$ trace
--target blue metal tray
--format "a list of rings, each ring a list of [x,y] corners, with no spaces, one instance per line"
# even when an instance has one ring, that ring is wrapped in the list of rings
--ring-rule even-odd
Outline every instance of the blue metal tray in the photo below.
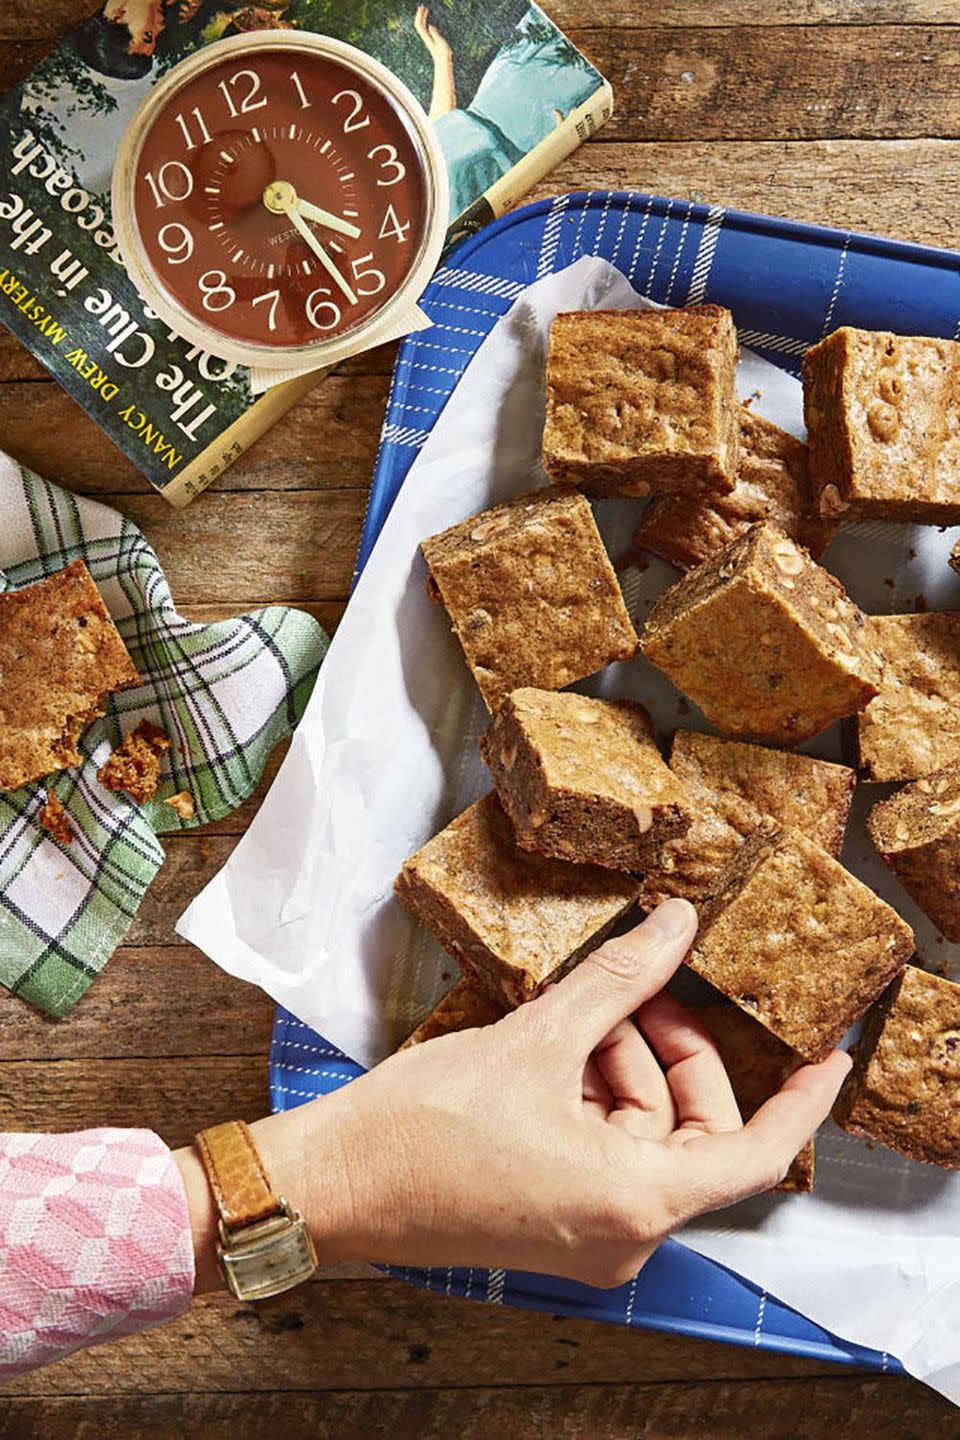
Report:
[[[795,374],[807,346],[841,324],[960,339],[960,256],[954,253],[635,193],[602,192],[562,196],[523,208],[493,224],[455,251],[430,285],[423,302],[435,326],[404,341],[398,357],[358,557],[361,571],[409,469],[464,370],[487,334],[528,284],[587,255],[601,255],[621,270],[639,292],[668,304],[719,302],[733,310],[741,342]],[[894,1358],[840,1341],[733,1273],[670,1240],[631,1284],[609,1291],[518,1272],[402,1269],[393,1273],[433,1291],[663,1330],[882,1369],[899,1369]],[[275,1021],[270,1068],[273,1109],[286,1109],[332,1091],[361,1073],[361,1068],[281,1008]]]

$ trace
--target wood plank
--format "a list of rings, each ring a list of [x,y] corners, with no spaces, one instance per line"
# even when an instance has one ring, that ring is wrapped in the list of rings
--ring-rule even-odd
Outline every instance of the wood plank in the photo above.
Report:
[[[601,140],[585,145],[532,191],[529,200],[580,189],[633,189],[890,236],[917,243],[951,247],[957,244],[956,209],[951,179],[960,160],[960,143],[940,140],[850,142],[732,142],[616,144]]]
[[[145,1126],[155,1130],[173,1147],[190,1143],[197,1130],[232,1118],[252,1120],[268,1112],[266,1056],[222,1055],[213,1057],[188,1054],[186,1043],[180,1057],[141,1059],[28,1060],[0,1062],[0,1130],[32,1131],[81,1129],[100,1126]],[[166,1023],[175,1036],[179,1028],[178,1007],[168,1005]],[[113,1018],[112,1024],[122,1024],[122,1016]]]
[[[263,489],[326,490],[368,485],[376,454],[389,383],[389,376],[351,374],[326,378],[234,464],[217,483],[217,491]],[[62,479],[78,492],[105,497],[148,488],[138,469],[59,385],[49,380],[8,381],[0,385],[0,434],[6,451],[50,479]],[[69,451],[63,445],[64,433],[70,433]]]
[[[174,924],[186,907],[223,866],[236,846],[238,836],[210,835],[201,830],[165,837],[166,861],[155,878],[125,939],[126,946],[151,947],[184,946],[174,931]]]
[[[603,11],[605,23],[612,27],[633,26],[687,28],[694,16],[699,26],[723,27],[732,25],[789,26],[810,24],[860,26],[915,23],[934,24],[955,21],[957,13],[953,0],[797,0],[789,6],[771,5],[770,0],[713,0],[709,6],[691,4],[691,0],[662,0],[656,7],[638,6],[634,0],[606,0]],[[91,0],[46,0],[40,5],[34,0],[5,0],[0,17],[0,40],[38,38],[54,43],[91,13]],[[597,10],[593,0],[553,0],[544,8],[564,30],[595,22]]]
[[[809,25],[862,27],[954,23],[958,17],[954,0],[796,0],[791,5],[774,4],[769,0],[712,0],[709,5],[693,3],[689,0],[663,0],[655,6],[638,5],[635,0],[604,0],[602,11],[604,25],[612,29],[659,27],[682,30],[692,26],[714,28],[756,26],[781,28]],[[595,0],[550,0],[545,8],[558,25],[568,31],[597,24],[598,11]],[[61,5],[77,6],[78,0],[56,0]]]
[[[297,607],[312,615],[326,631],[332,637],[346,608],[346,599],[329,601],[299,601]],[[186,618],[206,623],[233,617],[239,613],[235,604],[221,604],[200,604],[184,605],[179,607],[180,613]]]
[[[764,1440],[824,1440],[825,1435],[852,1435],[856,1424],[873,1440],[955,1440],[956,1410],[918,1383],[900,1379],[850,1380],[839,1376],[804,1381],[801,1398],[797,1381],[726,1382],[582,1386],[558,1385],[294,1394],[142,1395],[121,1400],[77,1397],[9,1400],[0,1406],[0,1437],[11,1440],[74,1440],[78,1437],[115,1435],[147,1440],[178,1440],[182,1436],[202,1436],[204,1440],[239,1440],[273,1433],[287,1440],[338,1440],[388,1435],[394,1440],[490,1440],[541,1440],[544,1436],[570,1440],[703,1440],[741,1440],[748,1434],[762,1434]]]
[[[843,27],[797,26],[785,29],[759,27],[620,30],[597,28],[571,31],[573,37],[611,81],[616,99],[614,116],[601,132],[605,140],[656,140],[667,135],[672,142],[713,139],[801,139],[954,136],[960,131],[960,31],[955,27]]]
[[[128,1058],[229,1055],[254,1057],[253,1073],[262,1075],[273,1022],[274,1004],[264,992],[229,976],[199,951],[182,943],[178,945],[120,947],[77,1007],[62,1021],[54,1021],[0,988],[0,1091],[4,1090],[3,1071],[13,1061],[83,1060],[95,1071],[107,1059]],[[65,1124],[56,1097],[47,1112],[34,1111],[33,1124],[52,1129]],[[18,1115],[18,1070],[9,1073],[9,1115]]]
[[[612,81],[616,98],[615,114],[603,132],[607,139],[653,140],[667,134],[671,140],[952,136],[960,132],[960,30],[956,25],[774,26],[598,28],[571,28],[571,37]],[[23,73],[25,60],[36,63],[38,46],[17,42],[0,49],[0,92]]]
[[[0,1380],[0,1394],[58,1395],[150,1392],[191,1393],[226,1390],[303,1392],[554,1384],[570,1389],[587,1383],[630,1384],[640,1376],[645,1382],[770,1377],[797,1379],[839,1373],[829,1362],[759,1352],[584,1320],[479,1304],[424,1292],[395,1280],[320,1280],[253,1308],[223,1295],[196,1300],[188,1313],[167,1327],[72,1356],[52,1368],[15,1381]]]
[[[157,493],[129,495],[122,499],[122,511],[139,526],[160,557],[177,604],[216,603],[237,614],[264,604],[343,599],[348,595],[367,496],[363,489],[321,491],[209,493],[186,511],[174,511]]]

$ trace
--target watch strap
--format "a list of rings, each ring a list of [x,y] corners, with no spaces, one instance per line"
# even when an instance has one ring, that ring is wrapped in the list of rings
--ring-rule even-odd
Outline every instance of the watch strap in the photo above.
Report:
[[[202,1131],[196,1137],[196,1143],[209,1180],[224,1228],[231,1231],[283,1213],[283,1203],[271,1185],[252,1134],[244,1121],[229,1121]]]

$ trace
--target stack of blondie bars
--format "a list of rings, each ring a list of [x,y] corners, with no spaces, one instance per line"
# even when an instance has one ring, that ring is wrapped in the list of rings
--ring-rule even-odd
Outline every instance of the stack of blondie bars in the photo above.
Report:
[[[865,616],[820,560],[839,522],[875,518],[926,524],[960,524],[960,343],[841,329],[807,352],[803,372],[807,445],[741,406],[736,392],[737,336],[729,311],[704,304],[682,310],[561,313],[552,324],[547,362],[543,465],[551,483],[423,541],[430,595],[444,606],[492,718],[479,744],[493,787],[404,864],[396,892],[460,965],[461,978],[407,1043],[495,1020],[574,966],[634,907],[681,895],[699,906],[700,930],[686,964],[717,992],[701,1015],[722,1053],[745,1119],[801,1064],[820,1061],[866,1015],[854,1069],[834,1112],[839,1124],[913,1158],[960,1170],[960,986],[913,964],[915,936],[904,918],[841,864],[841,848],[857,780],[910,782],[874,806],[868,826],[879,853],[947,940],[960,940],[960,613]],[[648,498],[635,543],[685,573],[658,598],[638,637],[587,497]],[[568,687],[641,653],[664,673],[719,733],[678,729],[664,760],[646,709],[634,701],[591,698]],[[857,753],[846,766],[793,749],[840,719],[856,727]],[[807,1147],[780,1188],[812,1189],[813,1147]]]

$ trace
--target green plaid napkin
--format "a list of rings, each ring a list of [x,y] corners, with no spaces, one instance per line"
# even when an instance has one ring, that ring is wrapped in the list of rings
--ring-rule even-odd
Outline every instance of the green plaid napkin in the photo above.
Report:
[[[161,565],[138,529],[114,511],[52,485],[0,455],[0,590],[15,589],[51,574],[78,557],[85,560],[145,683],[111,698],[106,716],[89,727],[81,741],[82,766],[0,797],[0,984],[54,1016],[63,1016],[78,1001],[122,939],[165,855],[157,834],[191,828],[225,816],[251,795],[273,746],[292,732],[302,715],[327,645],[326,635],[308,614],[276,606],[208,626],[191,623],[177,615]],[[99,785],[95,775],[115,744],[144,717],[160,725],[173,742],[164,759],[163,784],[155,799],[143,808]],[[58,795],[70,815],[75,837],[69,846],[58,845],[38,823],[48,788]],[[184,822],[163,798],[187,790],[197,806],[194,819]]]

